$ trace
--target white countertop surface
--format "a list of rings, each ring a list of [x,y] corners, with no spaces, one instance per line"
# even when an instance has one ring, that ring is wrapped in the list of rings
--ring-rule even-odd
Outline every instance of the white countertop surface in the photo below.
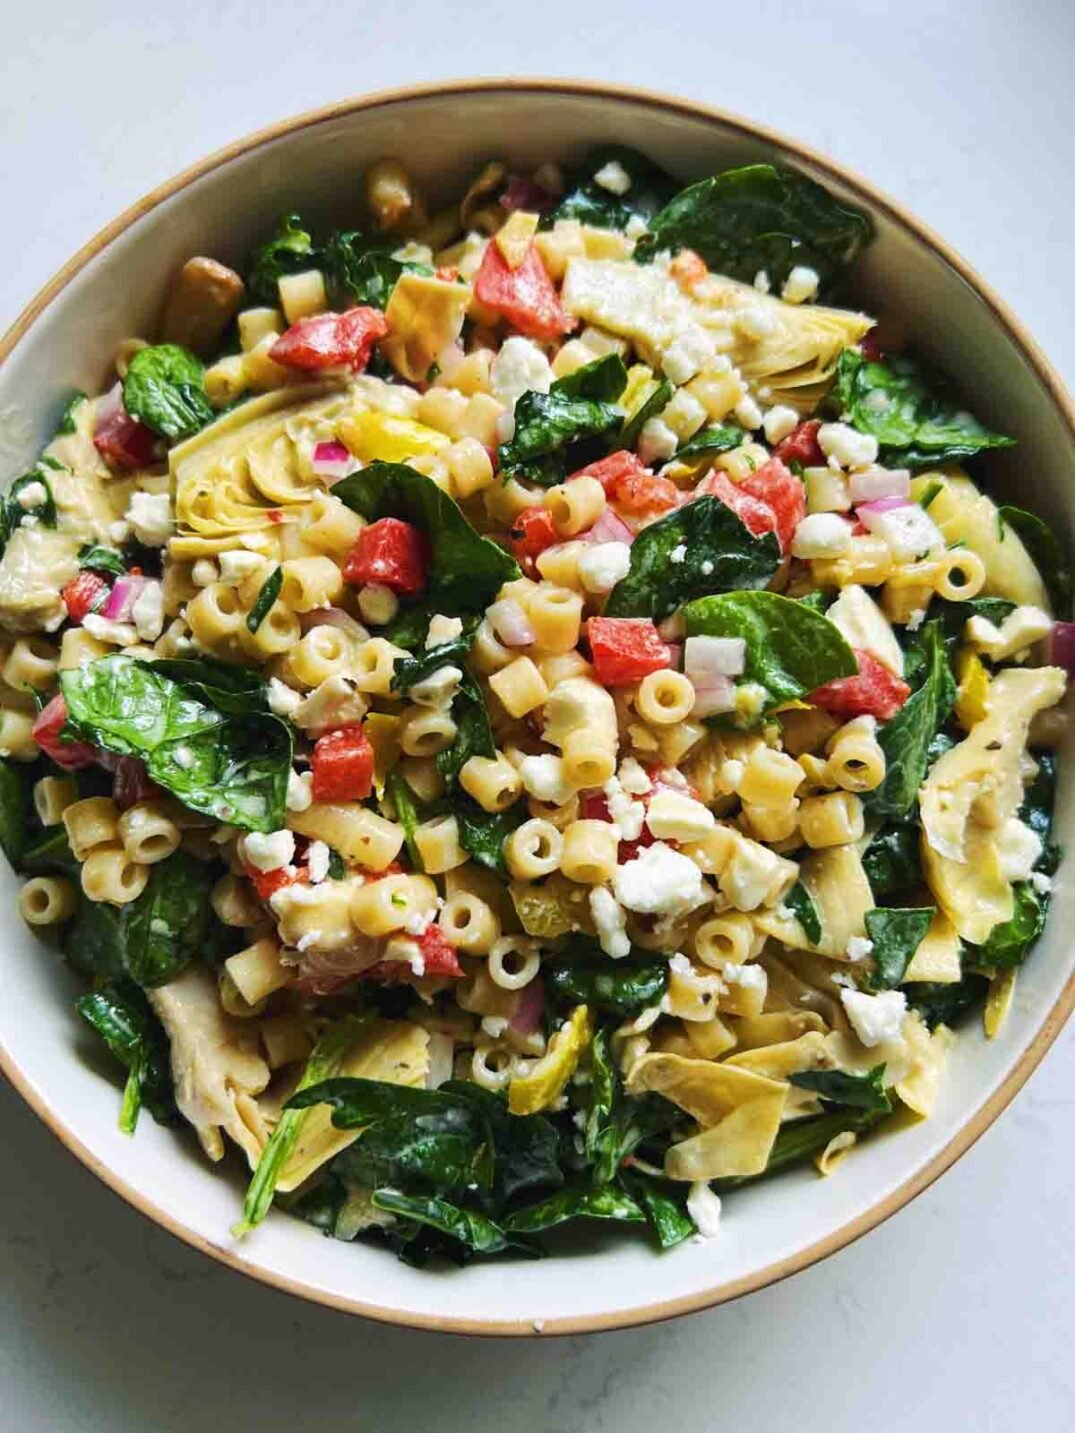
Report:
[[[597,1337],[509,1344],[391,1330],[304,1305],[222,1269],[142,1220],[81,1168],[5,1086],[0,1092],[0,1370],[5,1426],[26,1432],[328,1428],[518,1430],[522,1433],[636,1432],[653,1427],[848,1431],[1069,1429],[1074,1398],[1075,1030],[1068,1029],[1008,1112],[940,1183],[866,1239],[798,1277],[723,1308],[664,1326]],[[272,120],[354,92],[470,73],[586,75],[681,93],[738,111],[803,139],[866,173],[953,242],[1023,317],[1070,385],[1075,379],[1072,264],[1075,8],[1063,0],[902,1],[754,0],[749,6],[687,0],[670,10],[646,0],[545,0],[541,6],[310,0],[296,6],[239,0],[37,0],[7,10],[0,61],[0,143],[6,185],[0,236],[0,328],[71,253],[130,201],[208,151]]]

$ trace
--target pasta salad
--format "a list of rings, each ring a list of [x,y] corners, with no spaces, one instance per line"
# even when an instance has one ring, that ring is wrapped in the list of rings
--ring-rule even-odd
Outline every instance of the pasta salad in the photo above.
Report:
[[[39,462],[0,499],[0,842],[23,877],[18,907],[85,983],[74,1008],[126,1074],[119,1123],[131,1133],[140,1115],[191,1126],[210,1160],[239,1155],[251,1176],[236,1234],[249,1233],[276,1203],[340,1240],[372,1236],[410,1262],[542,1252],[544,1232],[576,1220],[634,1224],[661,1249],[716,1232],[725,1191],[810,1161],[823,1176],[887,1122],[930,1115],[959,1020],[975,1008],[998,1036],[1022,965],[1043,929],[1058,852],[1050,836],[1061,703],[1073,657],[1070,571],[1045,523],[987,495],[989,451],[1007,447],[872,317],[840,305],[848,268],[872,237],[869,217],[793,171],[754,163],[681,188],[643,155],[606,147],[569,170],[487,164],[458,203],[434,211],[403,164],[386,159],[367,173],[361,226],[316,237],[292,214],[238,268],[195,255],[172,278],[155,338],[122,343],[106,391],[72,398]]]

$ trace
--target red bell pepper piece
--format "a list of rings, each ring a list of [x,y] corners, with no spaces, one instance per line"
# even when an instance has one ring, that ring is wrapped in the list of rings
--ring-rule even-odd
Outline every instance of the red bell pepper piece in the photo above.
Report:
[[[138,468],[150,465],[155,459],[158,436],[152,429],[132,417],[121,406],[97,421],[93,438],[94,445],[99,453],[111,464],[126,468]]]
[[[458,961],[456,950],[438,924],[430,924],[417,940],[419,950],[425,966],[425,975],[461,977],[464,973]]]
[[[911,688],[868,651],[853,648],[859,665],[858,674],[832,680],[810,694],[806,700],[835,716],[848,719],[862,715],[870,715],[882,721],[889,720],[899,711],[910,694]]]
[[[344,580],[356,584],[377,583],[388,587],[398,594],[417,595],[426,585],[431,553],[429,541],[421,530],[410,523],[394,518],[384,518],[370,524],[362,530],[343,568]]]
[[[794,461],[804,466],[821,466],[825,464],[826,458],[817,441],[817,435],[821,425],[820,420],[811,419],[800,423],[789,435],[778,443],[773,450],[773,455],[787,465]]]
[[[706,476],[695,489],[694,497],[714,496],[735,512],[749,532],[756,536],[775,531],[778,518],[769,503],[744,490],[743,485],[737,485],[722,471],[715,471]]]
[[[566,313],[535,245],[531,244],[523,263],[516,269],[511,269],[495,241],[487,245],[475,282],[474,292],[479,301],[496,312],[520,333],[539,339],[553,339],[572,331],[576,321]]]
[[[549,547],[555,545],[560,539],[549,511],[543,507],[532,507],[523,510],[513,522],[510,532],[510,541],[513,554],[522,565],[532,568],[534,560]]]
[[[314,800],[319,802],[356,801],[366,799],[372,791],[374,764],[374,749],[360,724],[354,724],[338,728],[317,739],[312,757],[312,792]]]
[[[643,618],[617,618],[593,617],[587,623],[587,633],[597,680],[606,687],[630,684],[639,681],[649,673],[668,667],[671,661],[671,652],[652,622]]]
[[[98,748],[88,743],[62,740],[59,735],[67,720],[68,713],[63,694],[57,694],[42,710],[37,717],[32,728],[32,736],[41,750],[59,765],[70,771],[92,765],[98,756]]]
[[[806,515],[805,489],[802,481],[777,458],[772,458],[739,484],[739,490],[767,504],[774,514],[776,535],[782,552],[787,552],[797,527]]]
[[[99,609],[106,600],[110,590],[110,584],[98,574],[87,569],[83,569],[61,589],[61,595],[69,620],[76,625],[81,624],[85,616]]]
[[[307,371],[347,366],[357,372],[366,368],[373,345],[388,333],[388,325],[384,313],[376,308],[361,306],[339,314],[329,313],[301,319],[286,330],[269,350],[269,357],[278,364]]]

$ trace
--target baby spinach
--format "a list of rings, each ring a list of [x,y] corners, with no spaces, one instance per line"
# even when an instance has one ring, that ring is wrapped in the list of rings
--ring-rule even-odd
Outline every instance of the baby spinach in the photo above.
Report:
[[[461,769],[472,756],[494,757],[496,753],[490,720],[482,691],[473,675],[464,669],[462,682],[452,705],[452,717],[456,724],[456,735],[451,745],[436,756],[437,768],[448,790],[453,790],[457,786]]]
[[[450,1080],[441,1087],[441,1092],[479,1107],[487,1120],[494,1156],[493,1197],[496,1208],[501,1208],[528,1190],[557,1187],[564,1181],[559,1161],[559,1142],[554,1125],[543,1115],[516,1116],[509,1114],[504,1094],[487,1090],[468,1081]]]
[[[483,1214],[463,1208],[441,1197],[406,1195],[394,1189],[383,1188],[375,1191],[372,1196],[374,1206],[408,1220],[429,1226],[451,1237],[476,1253],[493,1254],[506,1250],[508,1243],[504,1230]]]
[[[449,615],[484,612],[503,584],[521,576],[519,566],[501,547],[477,533],[452,499],[427,477],[406,465],[376,461],[334,485],[332,494],[370,521],[391,516],[408,521],[421,529],[430,539],[432,554],[425,597],[432,610]]]
[[[384,309],[399,278],[405,273],[415,273],[432,277],[434,270],[426,265],[394,258],[384,244],[383,238],[366,236],[357,231],[340,231],[330,236],[320,255],[320,264],[331,294],[340,299],[342,308],[357,304]]]
[[[577,1218],[591,1218],[620,1222],[645,1223],[645,1213],[636,1200],[624,1190],[610,1183],[595,1187],[579,1182],[565,1188],[533,1205],[515,1211],[502,1222],[504,1230],[510,1233],[531,1234],[544,1231]]]
[[[174,794],[188,807],[245,829],[269,833],[284,824],[287,779],[291,766],[292,737],[288,725],[269,713],[245,710],[237,693],[227,694],[227,707],[210,702],[203,683],[178,681],[168,674],[169,663],[148,663],[116,653],[59,675],[68,713],[65,733],[119,754],[142,757],[152,780]]]
[[[601,456],[603,444],[594,441],[619,429],[623,418],[622,409],[607,401],[573,397],[562,389],[558,380],[547,394],[529,390],[520,397],[515,406],[515,430],[513,438],[499,448],[499,468],[504,477],[515,476],[545,488],[559,484],[568,474]]]
[[[415,796],[409,784],[398,771],[391,771],[385,779],[385,793],[395,812],[395,819],[403,829],[405,844],[414,871],[423,872],[424,868],[420,853],[414,841],[414,833],[421,820]]]
[[[858,431],[876,437],[880,446],[880,461],[888,467],[927,468],[1014,444],[1014,439],[988,430],[974,416],[943,395],[943,391],[912,359],[899,354],[883,361],[868,359],[856,349],[848,348],[839,357],[833,398],[841,413]]]
[[[647,223],[668,203],[675,191],[675,182],[664,170],[639,152],[619,145],[604,145],[591,150],[580,164],[570,172],[563,196],[552,210],[541,219],[541,228],[551,228],[558,219],[574,219],[593,227],[624,230],[632,219],[640,219]],[[608,163],[616,163],[625,171],[631,182],[625,193],[621,196],[597,182],[595,177]]]
[[[956,687],[949,663],[941,629],[938,623],[930,622],[923,631],[923,645],[925,654],[924,679],[893,718],[879,726],[877,738],[886,757],[886,773],[881,785],[862,798],[869,813],[884,818],[905,818],[914,807],[920,787],[931,762],[931,747],[955,701]]]
[[[675,1107],[658,1095],[631,1096],[624,1092],[610,1044],[609,1029],[603,1028],[596,1031],[589,1054],[589,1083],[581,1088],[581,1108],[583,1115],[583,1150],[593,1184],[599,1187],[616,1179],[624,1160],[648,1139],[667,1132],[678,1119]]]
[[[128,414],[169,440],[181,440],[197,432],[215,419],[216,413],[204,390],[204,367],[195,355],[177,344],[161,344],[141,349],[131,357],[123,383],[123,402]]]
[[[0,556],[13,534],[23,523],[32,518],[39,525],[53,529],[57,527],[57,510],[48,473],[49,468],[57,469],[61,466],[43,458],[32,470],[16,479],[0,500]],[[32,486],[39,486],[44,492],[43,498],[25,507],[18,496]]]
[[[554,383],[553,389],[566,397],[606,403],[616,403],[623,393],[628,381],[627,371],[622,359],[617,353],[609,353],[581,366]]]
[[[982,1003],[989,989],[989,978],[970,971],[960,981],[952,983],[915,982],[906,987],[909,1007],[916,1010],[931,1030],[941,1023],[952,1027],[969,1011]]]
[[[892,989],[900,984],[919,944],[925,936],[936,910],[931,906],[922,908],[877,908],[866,913],[865,922],[867,936],[873,944],[873,970],[868,979],[869,989],[877,991]]]
[[[888,824],[880,828],[871,839],[862,856],[862,863],[876,901],[895,893],[907,891],[921,884],[923,879],[919,860],[920,838],[919,826],[913,822]]]
[[[527,818],[528,814],[523,803],[518,802],[507,810],[499,813],[487,813],[475,802],[457,792],[450,808],[457,821],[460,843],[474,861],[502,875],[508,874],[502,850],[504,841]]]
[[[796,1087],[816,1092],[826,1104],[860,1109],[871,1113],[886,1114],[891,1111],[891,1103],[884,1086],[885,1065],[881,1064],[873,1068],[865,1075],[850,1074],[839,1070],[807,1071],[793,1074],[789,1077],[790,1083]]]
[[[268,712],[268,699],[266,683],[254,670],[208,655],[187,658],[158,658],[148,664],[154,673],[192,691],[208,704],[232,715],[243,715],[252,712]]]
[[[1061,853],[1059,847],[1051,839],[1057,775],[1057,758],[1055,752],[1045,751],[1036,754],[1037,772],[1025,788],[1024,797],[1019,818],[1038,835],[1043,844],[1042,854],[1035,866],[1037,870],[1050,874],[1054,873],[1060,863]]]
[[[120,1128],[125,1133],[133,1133],[141,1107],[145,1106],[159,1124],[175,1123],[176,1113],[170,1065],[170,1046],[164,1030],[141,989],[126,979],[109,982],[75,1001],[75,1010],[104,1042],[111,1053],[128,1071],[120,1115]]]
[[[649,263],[657,253],[688,248],[698,252],[712,270],[750,283],[763,270],[778,289],[795,266],[809,266],[818,273],[822,288],[828,288],[872,237],[872,224],[865,213],[841,201],[801,174],[768,164],[756,164],[730,169],[685,188],[652,219],[649,232],[636,244],[635,259]]]
[[[999,510],[1002,542],[1006,528],[1010,527],[1022,541],[1044,580],[1056,615],[1063,620],[1070,618],[1072,611],[1073,579],[1072,569],[1054,532],[1040,517],[1017,507],[1003,505]]]
[[[610,617],[648,617],[659,623],[685,603],[712,593],[763,588],[769,583],[780,565],[780,548],[774,534],[752,535],[731,508],[713,496],[702,496],[648,525],[632,543],[629,573],[613,588],[604,613]],[[678,563],[672,556],[683,548]]]
[[[127,563],[119,552],[103,546],[92,544],[86,544],[79,550],[79,568],[99,572],[104,572],[114,576],[124,576],[128,570]]]
[[[32,811],[30,785],[25,779],[19,764],[0,758],[0,846],[14,870],[19,870],[21,859],[27,840],[27,827]]]
[[[413,1187],[417,1183],[432,1192],[453,1192],[461,1194],[468,1189],[491,1187],[493,1176],[493,1155],[487,1122],[478,1106],[456,1099],[442,1108],[417,1115],[408,1112],[376,1122],[336,1160],[336,1168],[349,1182],[376,1190],[386,1186]]]
[[[675,395],[675,385],[668,379],[652,380],[652,390],[636,409],[625,416],[615,446],[633,450],[644,425],[651,419],[659,415]]]
[[[744,638],[746,646],[746,664],[742,681],[759,684],[765,690],[767,711],[785,702],[801,698],[832,679],[855,674],[858,662],[843,636],[829,619],[794,600],[768,591],[746,591],[701,598],[684,607],[687,636],[702,635]]]
[[[60,436],[74,434],[77,430],[77,411],[82,404],[87,401],[88,394],[80,390],[76,390],[66,404],[62,412],[55,431],[56,436]]]
[[[250,634],[256,634],[278,597],[282,586],[283,577],[282,568],[278,563],[273,569],[263,583],[246,618],[246,624]]]
[[[247,264],[246,285],[250,297],[264,305],[275,308],[279,305],[278,280],[283,276],[311,269],[318,263],[310,232],[304,229],[302,221],[297,214],[289,214],[280,218],[274,237],[253,251]]]
[[[737,425],[717,424],[701,429],[678,447],[675,456],[676,461],[686,461],[711,455],[717,455],[740,446],[744,440],[744,430]]]
[[[687,1191],[682,1184],[645,1175],[623,1172],[621,1183],[626,1192],[633,1197],[646,1214],[648,1223],[660,1249],[664,1250],[674,1247],[696,1232],[696,1227],[686,1208]]]
[[[1048,906],[1048,894],[1037,894],[1031,882],[1015,882],[1013,888],[1014,910],[1011,918],[995,927],[983,945],[969,948],[968,957],[971,964],[992,971],[1017,967],[1023,964],[1044,929]]]
[[[550,999],[573,1006],[585,1004],[599,1011],[626,1020],[659,1001],[668,985],[668,962],[636,951],[628,958],[611,962],[589,938],[581,937],[573,944],[571,953],[558,956],[546,953],[542,961],[542,971]]]
[[[822,928],[819,914],[815,903],[807,888],[798,880],[785,897],[783,902],[792,912],[802,927],[807,939],[815,945],[819,943],[822,937]]]

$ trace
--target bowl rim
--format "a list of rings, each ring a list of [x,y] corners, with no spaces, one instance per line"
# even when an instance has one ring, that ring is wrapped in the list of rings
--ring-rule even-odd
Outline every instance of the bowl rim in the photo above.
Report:
[[[387,1324],[430,1331],[486,1336],[570,1335],[638,1327],[707,1309],[776,1283],[841,1250],[883,1222],[926,1189],[977,1141],[1015,1096],[1048,1051],[1075,1005],[1074,970],[1027,1047],[990,1098],[925,1165],[891,1192],[826,1236],[750,1273],[689,1294],[607,1314],[546,1319],[538,1330],[531,1319],[487,1319],[426,1315],[323,1290],[295,1277],[262,1268],[209,1241],[131,1186],[92,1151],[37,1092],[1,1045],[0,1071],[65,1148],[136,1211],[203,1254],[260,1283],[320,1305]],[[1075,405],[1056,371],[1013,311],[957,251],[913,213],[851,169],[803,143],[765,125],[708,104],[649,89],[594,80],[549,77],[493,76],[430,82],[365,93],[317,107],[260,128],[191,164],[127,207],[78,250],[31,299],[0,340],[0,364],[5,362],[38,318],[85,266],[144,215],[229,161],[296,132],[345,116],[427,99],[519,92],[635,103],[668,113],[719,124],[748,141],[761,141],[830,176],[938,254],[987,307],[1042,384],[1075,437]]]

